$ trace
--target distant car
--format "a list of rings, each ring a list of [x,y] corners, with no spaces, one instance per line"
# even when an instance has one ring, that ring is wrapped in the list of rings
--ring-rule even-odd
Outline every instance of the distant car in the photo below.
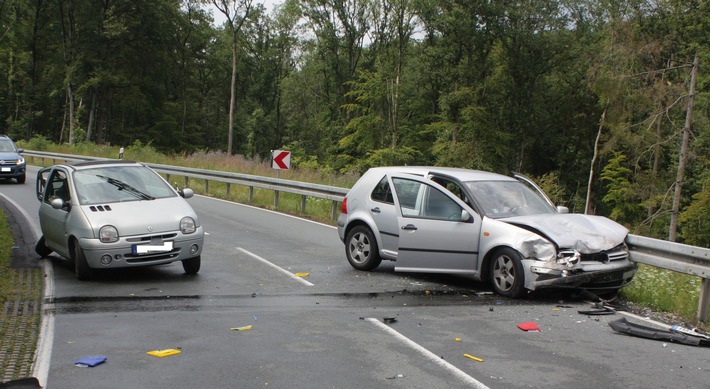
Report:
[[[61,164],[41,169],[37,176],[36,196],[40,202],[39,214],[42,236],[37,243],[35,250],[42,258],[54,252],[73,261],[77,278],[81,280],[91,280],[95,269],[106,269],[167,264],[176,261],[181,261],[185,272],[189,274],[197,273],[200,268],[204,234],[197,215],[185,199],[194,195],[191,189],[174,190],[161,176],[145,165],[131,161],[113,160],[96,161]]]
[[[522,176],[510,177],[488,172],[462,169],[431,167],[381,167],[368,170],[345,196],[337,223],[339,236],[344,243],[347,260],[357,270],[373,270],[384,260],[396,261],[395,271],[412,272],[447,273],[470,276],[476,280],[490,281],[496,294],[513,298],[522,297],[526,292],[548,287],[569,287],[582,288],[604,295],[613,294],[631,281],[637,269],[636,264],[630,261],[626,243],[627,229],[605,217],[569,213],[565,207],[555,207],[546,195],[534,183]]]
[[[15,179],[17,183],[22,184],[26,182],[26,163],[24,157],[20,154],[24,152],[23,148],[18,148],[12,140],[7,135],[0,135],[0,179]]]

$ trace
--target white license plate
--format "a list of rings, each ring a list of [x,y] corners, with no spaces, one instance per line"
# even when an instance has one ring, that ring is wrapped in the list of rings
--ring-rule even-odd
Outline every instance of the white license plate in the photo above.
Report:
[[[160,245],[149,244],[139,245],[132,245],[132,251],[134,255],[138,255],[147,254],[168,252],[173,250],[173,241],[167,241]]]
[[[2,172],[11,172],[11,168],[7,167],[2,167]]]

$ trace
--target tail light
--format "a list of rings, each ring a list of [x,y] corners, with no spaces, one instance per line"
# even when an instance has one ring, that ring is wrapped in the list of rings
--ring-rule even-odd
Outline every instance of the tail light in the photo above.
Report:
[[[343,214],[347,214],[347,198],[348,197],[344,198],[341,204],[341,213]]]

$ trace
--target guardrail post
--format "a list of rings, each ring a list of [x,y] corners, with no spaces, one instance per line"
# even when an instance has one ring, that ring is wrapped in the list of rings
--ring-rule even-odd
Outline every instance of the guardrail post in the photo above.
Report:
[[[336,220],[337,219],[337,215],[338,201],[334,201],[332,202],[331,213],[331,218],[332,220]]]
[[[706,278],[703,278],[702,281],[699,299],[698,314],[698,321],[708,321],[708,311],[710,307],[710,279]]]
[[[209,180],[205,179],[205,193],[208,194],[209,194]]]
[[[307,197],[306,195],[302,195],[301,198],[301,213],[304,214],[305,214],[306,209]]]
[[[254,188],[255,187],[251,186],[249,188],[249,204],[252,204],[253,202]]]
[[[277,209],[278,209],[279,201],[279,191],[274,191],[274,208]]]
[[[230,198],[231,200],[231,183],[227,182],[226,185],[226,194],[229,200]]]
[[[184,187],[186,188],[190,187],[188,186],[189,184],[189,177],[185,176],[184,179]]]

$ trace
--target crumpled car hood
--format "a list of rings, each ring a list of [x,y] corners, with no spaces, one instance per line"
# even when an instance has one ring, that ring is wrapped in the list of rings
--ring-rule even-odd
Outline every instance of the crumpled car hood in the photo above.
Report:
[[[627,229],[621,225],[605,217],[580,214],[544,214],[537,215],[513,217],[499,220],[541,234],[554,242],[562,249],[574,249],[583,254],[588,254],[611,249],[623,243],[628,233]]]

